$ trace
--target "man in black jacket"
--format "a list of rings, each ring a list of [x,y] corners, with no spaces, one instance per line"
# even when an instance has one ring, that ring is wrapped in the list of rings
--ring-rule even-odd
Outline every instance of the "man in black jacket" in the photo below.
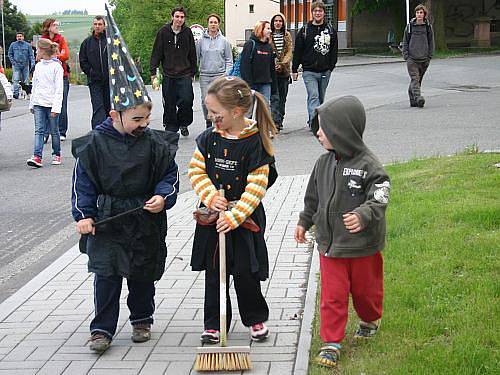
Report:
[[[105,25],[105,19],[101,16],[96,16],[93,21],[93,30],[92,35],[86,38],[81,44],[79,56],[80,66],[86,75],[90,93],[93,112],[91,123],[93,129],[104,121],[108,116],[111,108],[110,104],[109,75],[106,38]]]
[[[333,26],[327,23],[325,16],[325,4],[321,1],[314,1],[311,6],[311,11],[313,20],[309,22],[300,29],[296,36],[292,68],[292,76],[293,80],[298,80],[298,68],[302,64],[303,74],[303,78],[307,93],[308,124],[311,129],[311,127],[315,109],[324,102],[325,94],[330,78],[331,73],[335,67],[337,62],[338,46],[337,32]]]
[[[176,132],[180,130],[183,136],[189,136],[188,126],[193,122],[193,106],[194,96],[192,84],[197,68],[197,58],[194,38],[190,29],[185,24],[186,10],[182,7],[177,7],[172,10],[172,21],[161,28],[157,33],[152,52],[150,64],[151,79],[153,83],[156,79],[156,71],[161,62],[163,70],[162,90],[164,111],[163,116],[163,124],[166,130]]]

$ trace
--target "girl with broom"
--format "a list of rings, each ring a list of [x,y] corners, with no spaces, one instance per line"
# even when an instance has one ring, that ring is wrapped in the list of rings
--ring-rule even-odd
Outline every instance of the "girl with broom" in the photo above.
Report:
[[[260,94],[252,91],[244,81],[235,77],[221,77],[214,81],[208,89],[205,103],[214,126],[201,133],[196,140],[197,146],[189,165],[188,173],[192,186],[206,210],[215,214],[212,224],[197,222],[191,260],[193,271],[205,271],[204,331],[201,336],[202,343],[215,344],[220,341],[219,296],[219,248],[218,233],[225,233],[226,241],[228,275],[232,274],[242,323],[250,329],[251,340],[263,341],[270,335],[265,323],[268,319],[269,309],[261,290],[260,282],[268,278],[269,272],[267,248],[264,238],[266,219],[264,208],[261,202],[268,187],[273,184],[277,176],[274,160],[271,138],[276,132],[265,98]],[[227,286],[226,290],[227,308],[227,331],[231,322],[231,305]],[[254,121],[245,117],[255,101]],[[217,219],[217,213],[222,211],[223,215]],[[227,275],[226,286],[230,284]],[[219,193],[220,187],[225,193]]]

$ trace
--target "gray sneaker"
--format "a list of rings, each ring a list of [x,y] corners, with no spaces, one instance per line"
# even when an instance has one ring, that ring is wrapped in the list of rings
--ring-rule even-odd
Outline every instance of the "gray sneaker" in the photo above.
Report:
[[[151,324],[147,323],[148,324],[141,323],[143,324],[139,324],[133,325],[133,329],[132,336],[131,338],[133,342],[138,343],[149,341],[151,337]]]
[[[111,339],[102,333],[98,332],[92,334],[90,340],[89,338],[90,344],[90,350],[100,353],[102,353],[108,349],[110,347],[111,343]]]

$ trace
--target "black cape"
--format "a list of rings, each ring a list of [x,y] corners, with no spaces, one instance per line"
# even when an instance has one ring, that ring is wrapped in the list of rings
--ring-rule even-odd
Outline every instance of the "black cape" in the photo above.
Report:
[[[268,187],[272,185],[278,176],[274,164],[274,157],[267,154],[264,148],[259,133],[254,134],[246,138],[236,139],[226,139],[209,128],[197,137],[196,143],[198,148],[205,158],[206,171],[214,186],[224,188],[226,197],[229,201],[238,200],[244,192],[246,187],[248,174],[255,169],[267,164],[271,165]],[[261,202],[250,217],[261,227],[258,233],[239,227],[226,234],[226,254],[229,273],[235,275],[241,272],[254,274],[259,280],[266,280],[269,275],[269,268],[267,247],[264,238],[264,234],[266,226],[266,215]],[[197,224],[194,239],[191,261],[192,270],[199,271],[214,268],[217,263],[218,235],[214,225],[208,226]]]
[[[76,139],[72,143],[72,153],[75,158],[79,158],[79,162],[98,191],[98,204],[97,222],[139,206],[154,195],[155,187],[163,178],[170,165],[174,161],[178,136],[161,131],[149,129],[140,137],[127,137],[120,139],[104,131],[97,129],[84,136]],[[128,279],[143,281],[159,280],[163,274],[167,252],[165,240],[167,232],[167,220],[165,211],[155,214],[142,210],[98,227],[95,236],[89,236],[86,246],[86,252],[89,257],[88,271],[104,276],[119,275]]]

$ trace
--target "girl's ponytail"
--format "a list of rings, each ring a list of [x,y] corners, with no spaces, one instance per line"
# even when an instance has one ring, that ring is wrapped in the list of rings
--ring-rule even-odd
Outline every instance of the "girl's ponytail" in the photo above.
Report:
[[[264,96],[258,92],[255,92],[254,95],[256,104],[255,113],[255,117],[264,148],[269,155],[273,156],[274,154],[272,142],[272,139],[277,132],[276,128],[269,109],[268,103]]]
[[[57,43],[53,42],[49,39],[45,38],[40,38],[38,42],[37,48],[45,55],[49,57],[51,57],[58,54],[59,50],[59,47]]]

